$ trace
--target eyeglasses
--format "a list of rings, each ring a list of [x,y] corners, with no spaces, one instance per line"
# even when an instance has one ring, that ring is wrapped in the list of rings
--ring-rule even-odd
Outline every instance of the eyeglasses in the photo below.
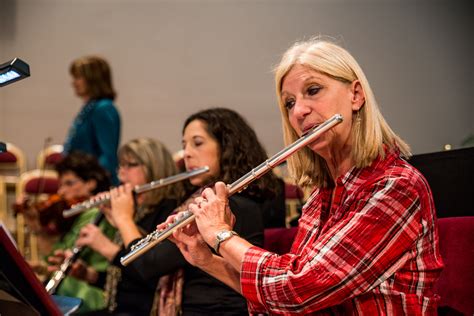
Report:
[[[128,169],[140,166],[141,164],[142,163],[134,162],[123,162],[119,163],[119,168]]]
[[[65,180],[61,182],[60,181],[60,186],[67,186],[69,187],[75,185],[76,183],[80,181],[81,180],[76,179],[74,180]]]

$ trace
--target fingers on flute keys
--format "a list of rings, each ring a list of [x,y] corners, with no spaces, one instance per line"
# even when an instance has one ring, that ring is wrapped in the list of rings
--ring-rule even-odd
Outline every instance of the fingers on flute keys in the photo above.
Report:
[[[191,205],[197,205],[198,208],[200,208],[204,205],[202,204],[209,202],[203,197],[197,197]]]

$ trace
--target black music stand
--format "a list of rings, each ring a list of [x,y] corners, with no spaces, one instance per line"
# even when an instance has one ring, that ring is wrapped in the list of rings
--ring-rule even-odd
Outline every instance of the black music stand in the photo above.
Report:
[[[52,298],[46,291],[42,283],[39,281],[31,268],[16,248],[9,234],[5,230],[1,224],[0,227],[0,315],[20,315],[24,316],[35,315],[63,315],[65,311],[61,311]],[[76,309],[80,303],[80,299],[70,298],[78,303]]]

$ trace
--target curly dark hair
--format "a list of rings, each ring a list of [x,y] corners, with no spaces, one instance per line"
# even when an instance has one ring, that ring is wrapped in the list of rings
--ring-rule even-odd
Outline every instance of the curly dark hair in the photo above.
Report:
[[[185,127],[193,121],[198,120],[203,122],[208,133],[219,144],[220,158],[219,164],[220,168],[220,173],[215,180],[223,181],[226,183],[232,183],[267,159],[266,151],[258,139],[256,133],[248,123],[241,115],[234,111],[226,108],[210,108],[193,114],[187,118],[184,124],[182,132],[184,134]],[[276,177],[271,171],[261,178],[253,182],[243,193],[258,198],[266,198],[273,197],[277,192]]]
[[[71,172],[84,181],[95,180],[97,184],[92,193],[95,194],[110,190],[111,182],[110,176],[106,170],[100,165],[96,157],[79,151],[73,151],[62,159],[55,167],[60,177],[67,172]]]

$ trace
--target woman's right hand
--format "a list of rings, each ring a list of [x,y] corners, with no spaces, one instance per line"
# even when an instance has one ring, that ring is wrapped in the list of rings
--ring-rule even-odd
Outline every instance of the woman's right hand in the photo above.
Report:
[[[108,213],[117,228],[123,227],[127,227],[132,224],[134,224],[134,214],[135,212],[133,194],[133,186],[129,183],[125,184],[111,190],[110,192],[111,200],[111,208]]]
[[[85,262],[79,259],[75,261],[72,265],[68,275],[80,280],[93,284],[97,281],[98,276],[98,272],[93,269],[93,268],[88,266]],[[54,251],[53,255],[49,256],[47,260],[48,264],[47,271],[53,273],[59,270],[61,265],[65,260],[73,255],[72,250],[63,250],[59,249]]]
[[[90,284],[95,284],[97,281],[98,277],[98,273],[94,268],[89,266],[83,261],[80,259],[73,263],[70,270],[69,275],[78,279],[81,280],[88,282]]]

